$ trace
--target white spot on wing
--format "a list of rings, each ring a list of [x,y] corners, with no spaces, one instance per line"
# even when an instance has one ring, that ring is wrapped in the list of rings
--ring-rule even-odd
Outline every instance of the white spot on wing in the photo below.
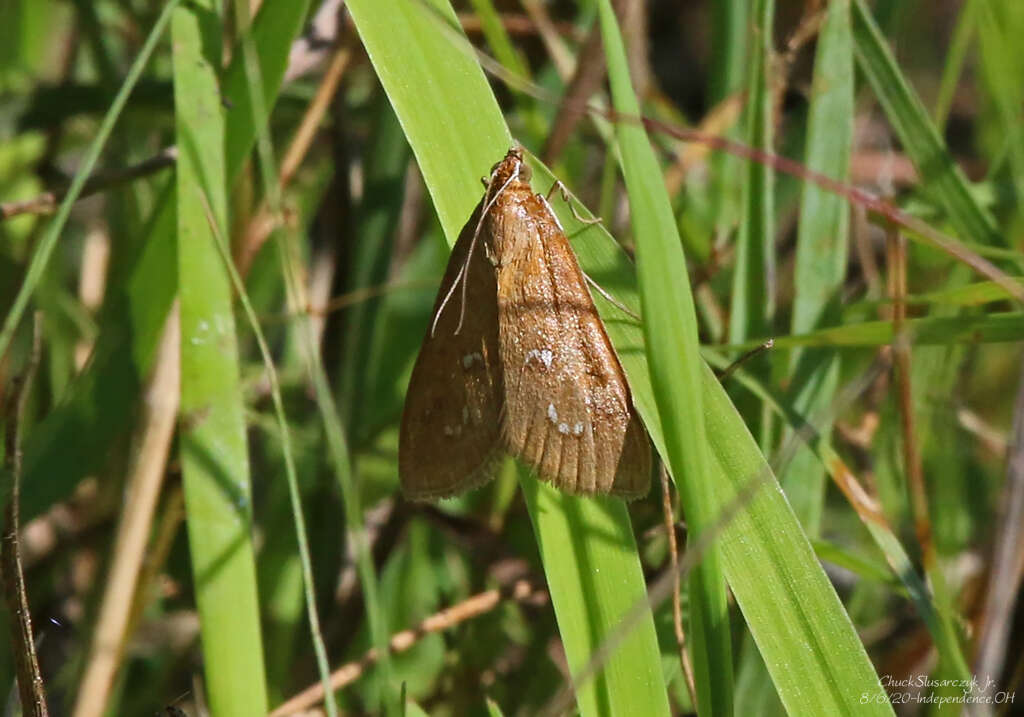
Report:
[[[545,369],[550,369],[553,362],[553,350],[546,348],[541,350],[536,349],[532,349],[526,354],[525,363],[529,363],[530,359],[535,359],[544,365]]]
[[[558,424],[558,415],[556,410],[553,404],[549,403],[547,411],[547,415],[550,421],[554,424]]]
[[[564,435],[568,435],[570,431],[569,425],[564,422],[558,424],[558,432]]]
[[[573,434],[577,436],[582,435],[584,428],[584,424],[581,422],[576,422],[573,427]]]

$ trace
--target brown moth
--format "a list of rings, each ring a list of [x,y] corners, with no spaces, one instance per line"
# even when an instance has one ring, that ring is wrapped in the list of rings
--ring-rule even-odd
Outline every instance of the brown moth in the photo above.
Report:
[[[633,499],[648,492],[651,461],[649,438],[635,411],[625,376],[602,324],[569,241],[544,196],[532,192],[529,169],[516,146],[492,170],[485,194],[460,234],[452,252],[433,311],[433,322],[414,366],[403,413],[399,447],[399,474],[403,490],[410,499],[427,500],[451,496],[490,481],[503,454],[511,454],[533,468],[539,477],[572,494],[609,494]]]

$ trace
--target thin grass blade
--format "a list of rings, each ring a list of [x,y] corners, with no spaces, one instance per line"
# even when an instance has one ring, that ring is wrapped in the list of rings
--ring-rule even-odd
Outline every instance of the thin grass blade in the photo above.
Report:
[[[197,2],[174,11],[172,27],[176,117],[179,154],[177,181],[179,289],[181,326],[181,456],[190,549],[200,623],[208,699],[213,713],[227,715],[265,714],[268,709],[252,536],[252,510],[244,410],[239,389],[238,356],[230,284],[217,253],[214,234],[204,204],[209,201],[210,212],[222,235],[226,235],[227,201],[224,155],[224,124],[216,72],[219,54],[206,55],[220,45],[208,39],[220,37],[220,22],[210,3]]]

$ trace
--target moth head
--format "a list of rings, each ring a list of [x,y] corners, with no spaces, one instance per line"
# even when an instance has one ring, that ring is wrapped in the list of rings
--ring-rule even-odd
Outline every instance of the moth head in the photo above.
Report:
[[[490,183],[496,187],[501,187],[513,177],[525,182],[530,180],[532,172],[523,159],[523,149],[517,145],[509,150],[503,159],[492,167],[490,178]]]

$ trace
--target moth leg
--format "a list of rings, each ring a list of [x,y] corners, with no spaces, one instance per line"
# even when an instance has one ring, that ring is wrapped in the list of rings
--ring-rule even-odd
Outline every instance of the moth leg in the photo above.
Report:
[[[576,220],[584,224],[594,224],[601,223],[602,219],[598,217],[587,219],[581,216],[577,211],[572,201],[569,193],[565,185],[560,180],[557,179],[544,197],[545,200],[549,200],[556,189],[558,189],[563,200],[567,205]]]
[[[719,382],[723,383],[739,368],[745,363],[759,354],[774,348],[774,338],[770,338],[762,344],[746,352],[740,356],[730,364],[718,375]]]
[[[618,308],[626,314],[637,321],[641,321],[641,317],[635,313],[608,293],[594,280],[585,272],[581,269],[584,279],[603,297],[610,303]]]
[[[536,196],[545,206],[551,218],[555,223],[562,234],[565,234],[565,230],[549,202],[545,196],[538,194]]]

